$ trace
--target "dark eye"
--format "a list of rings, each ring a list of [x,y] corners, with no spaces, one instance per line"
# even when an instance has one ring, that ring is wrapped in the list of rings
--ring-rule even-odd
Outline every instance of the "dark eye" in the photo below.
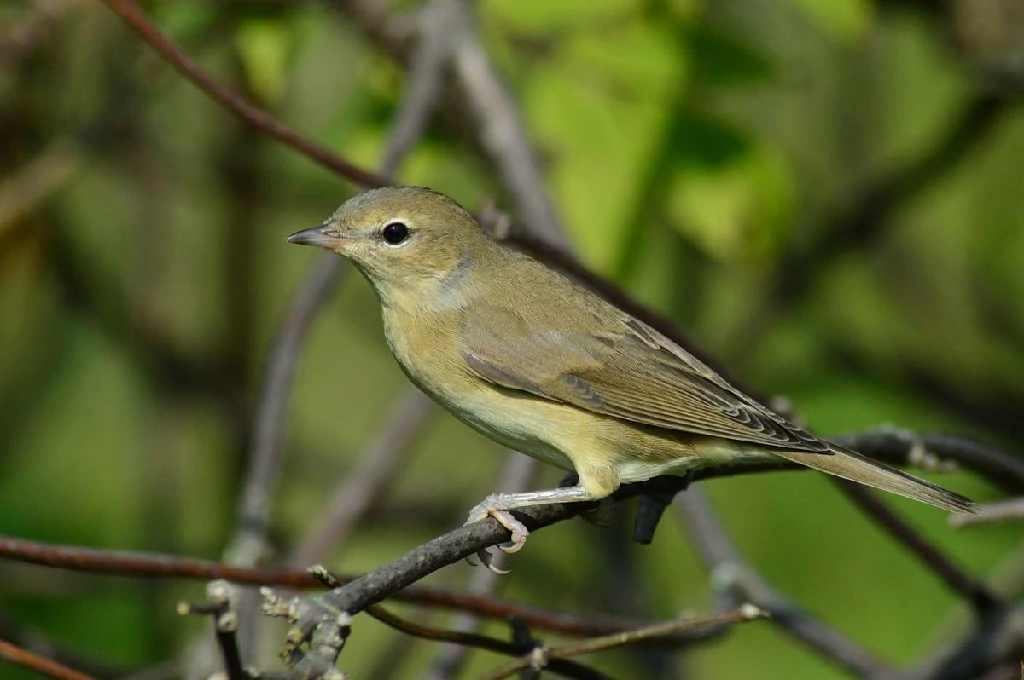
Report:
[[[381,233],[384,241],[390,245],[398,245],[405,241],[410,236],[410,231],[408,227],[405,223],[396,221],[388,224],[383,228]]]

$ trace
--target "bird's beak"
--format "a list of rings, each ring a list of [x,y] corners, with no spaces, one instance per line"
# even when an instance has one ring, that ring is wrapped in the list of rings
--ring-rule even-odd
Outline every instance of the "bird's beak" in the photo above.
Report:
[[[336,249],[343,243],[338,230],[331,226],[328,221],[317,226],[299,231],[289,236],[286,241],[293,244],[316,246],[328,249]]]

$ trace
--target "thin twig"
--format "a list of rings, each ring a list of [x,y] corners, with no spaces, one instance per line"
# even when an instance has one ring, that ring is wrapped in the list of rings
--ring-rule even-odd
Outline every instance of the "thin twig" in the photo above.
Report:
[[[521,670],[532,668],[549,668],[552,661],[558,659],[565,659],[632,644],[648,639],[704,628],[715,628],[765,617],[769,614],[753,605],[746,605],[733,612],[686,618],[658,624],[643,628],[579,642],[549,649],[538,648],[535,652],[523,656],[517,660],[479,678],[479,680],[501,680]]]
[[[860,484],[836,478],[835,482],[852,501],[880,527],[894,539],[913,553],[921,562],[942,579],[951,590],[964,598],[972,605],[979,616],[983,616],[999,605],[997,598],[979,581],[967,575],[952,560],[892,511],[867,488]]]
[[[518,108],[482,45],[476,23],[474,3],[469,0],[446,0],[458,6],[459,25],[454,28],[454,70],[456,86],[477,130],[481,144],[515,202],[518,212],[533,234],[553,245],[568,250],[569,241],[545,186],[545,181]]]
[[[148,20],[135,3],[130,0],[103,0],[116,13],[148,44],[166,61],[176,68],[184,77],[209,95],[214,100],[252,126],[298,151],[309,158],[357,184],[374,187],[391,184],[385,178],[362,169],[302,136],[274,119],[263,111],[222,87],[202,70]]]
[[[125,680],[128,676],[137,671],[139,667],[121,666],[105,662],[64,645],[51,638],[49,634],[40,629],[26,625],[7,613],[0,613],[0,638],[26,650],[51,659],[63,665],[71,667],[102,680],[118,679]]]
[[[260,401],[254,413],[254,444],[245,479],[238,520],[239,532],[228,551],[229,561],[240,566],[253,566],[266,552],[265,533],[279,470],[286,409],[290,399],[300,347],[319,311],[335,288],[342,270],[337,257],[323,255],[318,261],[292,302],[271,351]]]
[[[366,614],[396,630],[416,638],[458,645],[461,648],[477,648],[509,656],[517,656],[524,653],[522,646],[512,642],[508,642],[475,633],[458,630],[444,630],[412,622],[395,615],[379,605],[372,605],[366,609]],[[550,665],[549,669],[557,675],[573,678],[594,677],[594,672],[571,661],[561,661]]]
[[[296,567],[309,566],[323,559],[329,549],[339,545],[361,517],[382,494],[384,485],[393,478],[396,468],[412,449],[412,439],[420,430],[433,408],[433,402],[417,389],[410,386],[405,391],[388,419],[379,430],[379,434],[357,458],[357,467],[339,483],[322,513],[318,513],[318,520],[289,558],[289,564]]]
[[[179,603],[178,612],[183,615],[207,615],[213,618],[215,636],[227,680],[252,680],[243,667],[237,636],[238,622],[237,614],[232,610],[230,598],[231,591],[228,582],[216,580],[207,585],[207,602],[197,604]]]
[[[33,671],[56,680],[96,680],[90,676],[47,658],[0,639],[0,658],[14,664]]]
[[[991,95],[979,93],[969,100],[960,115],[943,139],[922,156],[873,181],[854,198],[849,209],[840,211],[822,230],[822,237],[809,247],[795,250],[787,256],[787,262],[778,269],[780,275],[776,284],[775,295],[778,302],[791,304],[802,290],[807,290],[809,282],[828,269],[838,253],[851,248],[867,248],[882,234],[896,212],[950,172],[989,135],[1010,108],[1005,101]]]
[[[10,230],[23,222],[23,217],[67,183],[82,165],[84,156],[78,144],[71,137],[61,137],[49,143],[45,149],[22,167],[0,179],[0,242],[8,238]]]
[[[90,573],[118,575],[139,578],[177,578],[193,580],[223,579],[240,584],[256,586],[266,585],[296,589],[320,588],[322,583],[305,571],[242,568],[214,562],[153,553],[101,550],[44,543],[0,536],[0,557],[23,563]],[[471,612],[490,619],[503,620],[513,616],[522,619],[534,628],[574,636],[602,635],[643,625],[636,621],[606,616],[579,616],[439,587],[415,586],[393,594],[391,599],[417,605]],[[341,582],[348,583],[360,577],[353,575],[335,575]]]
[[[984,504],[976,506],[976,514],[958,514],[950,517],[950,525],[958,528],[986,524],[1024,520],[1024,498],[1013,498],[1007,500]]]
[[[748,601],[768,612],[773,623],[799,641],[834,663],[859,677],[870,677],[886,669],[885,665],[840,633],[821,622],[780,594],[745,564],[710,508],[701,488],[695,484],[678,497],[677,506],[693,538],[698,551],[711,573],[711,578],[720,596],[725,597],[731,606]]]
[[[450,54],[449,37],[450,18],[444,0],[434,0],[421,10],[417,27],[417,39],[410,65],[410,72],[401,107],[396,118],[392,124],[389,144],[382,161],[381,175],[391,177],[401,159],[405,157],[422,135],[442,89],[442,75]]]
[[[507,451],[506,460],[499,475],[499,480],[495,487],[500,493],[514,493],[526,491],[539,468],[535,459],[514,451]],[[448,680],[457,676],[464,664],[467,656],[467,647],[463,645],[444,645],[437,653],[426,676],[427,680]],[[475,569],[471,575],[467,588],[469,592],[479,595],[490,595],[498,585],[500,579],[498,571],[503,565],[505,554],[501,552],[493,557],[494,569]],[[479,624],[479,617],[466,613],[460,613],[453,623],[453,629],[465,632],[475,631]]]
[[[335,288],[340,274],[344,270],[343,259],[332,254],[322,255],[292,304],[272,352],[259,406],[254,417],[254,449],[250,460],[238,525],[238,533],[229,553],[232,562],[241,566],[253,566],[266,550],[266,530],[270,512],[270,499],[275,488],[281,463],[286,410],[290,400],[299,350],[313,320]],[[331,504],[337,515],[329,513],[325,522],[300,549],[297,559],[304,559],[315,550],[324,550],[336,534],[360,515],[389,474],[390,466],[386,464],[404,450],[428,411],[426,398],[416,393],[400,407],[401,428],[386,432],[377,450],[371,451],[365,467],[375,477],[350,480],[365,485],[358,488],[360,503],[350,503],[352,484],[343,483]],[[433,32],[424,34],[417,49],[421,58],[411,73],[399,113],[393,125],[381,167],[380,181],[387,184],[425,128],[437,100],[445,53],[441,43],[442,30],[427,23]],[[240,592],[237,607],[246,624],[253,618],[255,603],[254,593]],[[242,643],[249,648],[255,628],[245,624],[242,630]],[[205,77],[197,67],[194,72]]]

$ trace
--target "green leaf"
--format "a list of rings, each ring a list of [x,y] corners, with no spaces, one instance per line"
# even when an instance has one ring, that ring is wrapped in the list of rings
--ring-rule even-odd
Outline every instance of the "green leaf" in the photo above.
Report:
[[[744,85],[770,78],[773,71],[769,59],[747,43],[740,42],[732,36],[709,25],[704,21],[694,26],[693,30],[688,33],[689,46],[696,77],[701,84],[716,87],[735,85]]]
[[[873,7],[870,0],[793,0],[795,6],[804,13],[821,29],[833,37],[840,40],[855,40],[864,35],[870,26],[873,18]]]
[[[288,60],[291,44],[291,33],[281,21],[271,21],[259,19],[245,21],[236,32],[235,42],[250,89],[264,102],[273,102],[279,98],[287,82]]]
[[[768,147],[749,147],[744,151],[720,145],[697,163],[698,156],[692,156],[676,170],[668,198],[668,207],[675,227],[714,257],[723,260],[748,262],[767,266],[773,261],[788,232],[795,202],[795,190],[790,172],[782,156]]]

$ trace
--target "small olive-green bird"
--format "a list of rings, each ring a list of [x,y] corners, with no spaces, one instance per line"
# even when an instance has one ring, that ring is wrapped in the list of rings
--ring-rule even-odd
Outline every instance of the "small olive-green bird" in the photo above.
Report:
[[[524,505],[598,500],[611,495],[621,484],[741,460],[786,460],[952,511],[970,511],[972,502],[960,495],[881,464],[799,428],[753,400],[666,336],[546,265],[488,237],[470,213],[446,196],[425,188],[400,186],[372,190],[351,198],[321,225],[291,235],[289,242],[324,247],[353,261],[380,298],[385,334],[393,354],[410,380],[460,420],[501,444],[578,474],[578,486],[525,493],[491,495],[471,511],[468,522],[493,516],[512,533],[511,552],[522,547],[528,530],[507,511]]]

